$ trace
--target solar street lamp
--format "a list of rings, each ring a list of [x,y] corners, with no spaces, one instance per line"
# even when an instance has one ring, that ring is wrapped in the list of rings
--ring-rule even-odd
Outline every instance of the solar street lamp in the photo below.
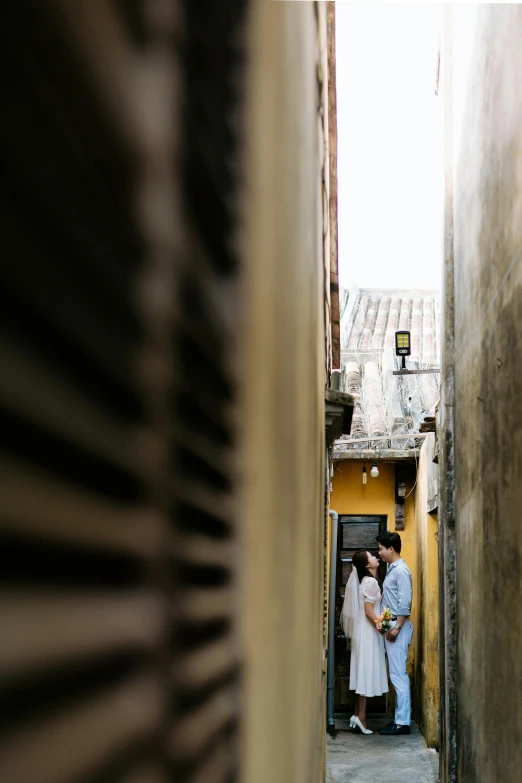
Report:
[[[406,370],[406,356],[411,356],[411,335],[410,331],[403,330],[395,332],[395,354],[402,359],[402,368],[391,373],[398,376],[405,375],[430,374],[440,374],[440,368],[437,368]]]
[[[395,351],[396,355],[402,358],[402,370],[406,369],[406,356],[411,356],[411,346],[410,331],[397,331],[395,334]]]

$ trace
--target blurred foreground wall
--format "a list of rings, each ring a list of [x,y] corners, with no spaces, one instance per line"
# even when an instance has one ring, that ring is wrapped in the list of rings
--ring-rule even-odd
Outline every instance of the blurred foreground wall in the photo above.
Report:
[[[446,165],[445,348],[442,403],[444,427],[441,431],[441,536],[443,557],[441,575],[442,687],[442,782],[458,780],[468,783],[494,783],[519,779],[522,765],[522,626],[517,620],[521,580],[522,546],[521,510],[522,500],[522,377],[519,359],[522,347],[522,61],[522,7],[484,5],[465,8],[457,5],[447,11],[443,60],[443,89],[446,117]]]
[[[324,420],[324,395],[329,358],[328,302],[324,282],[329,280],[327,120],[324,3],[257,3],[252,20],[253,69],[250,96],[254,101],[250,118],[247,173],[253,188],[248,210],[246,301],[250,303],[245,362],[246,460],[246,489],[243,499],[247,556],[244,565],[244,601],[247,663],[245,684],[244,779],[249,783],[322,781],[324,774],[324,660],[323,611],[324,484],[318,479],[325,471]]]
[[[87,0],[2,4],[0,23],[2,54],[2,237],[0,367],[1,464],[0,481],[0,781],[10,783],[320,782],[324,775],[324,561],[326,465],[324,398],[332,360],[331,322],[337,269],[330,270],[330,227],[327,29],[325,4],[227,0],[217,3]]]

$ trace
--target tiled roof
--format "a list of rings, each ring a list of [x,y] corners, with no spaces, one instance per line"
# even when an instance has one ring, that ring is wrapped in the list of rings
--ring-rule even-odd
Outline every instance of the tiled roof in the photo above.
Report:
[[[397,330],[411,330],[412,361],[430,365],[438,365],[439,361],[438,345],[435,336],[438,331],[439,309],[439,295],[437,291],[414,290],[408,291],[392,290],[352,289],[344,292],[344,301],[345,307],[342,319],[342,336],[341,349],[351,351],[366,351],[375,349],[394,348],[394,335]]]
[[[371,437],[390,435],[390,441],[375,442],[376,449],[391,448],[404,450],[413,445],[414,440],[393,439],[393,434],[418,432],[418,425],[423,415],[432,411],[439,397],[439,381],[437,375],[423,375],[403,377],[393,376],[393,372],[400,364],[394,353],[396,330],[409,330],[411,334],[411,356],[406,360],[409,369],[439,367],[439,337],[440,300],[437,290],[391,290],[351,289],[343,292],[341,308],[341,355],[344,389],[356,397],[351,438],[368,438],[368,442],[351,448],[371,447]]]

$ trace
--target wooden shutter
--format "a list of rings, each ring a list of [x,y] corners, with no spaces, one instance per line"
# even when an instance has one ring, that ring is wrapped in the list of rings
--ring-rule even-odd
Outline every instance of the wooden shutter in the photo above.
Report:
[[[2,451],[0,481],[0,597],[2,636],[0,644],[0,780],[11,783],[155,783],[166,781],[218,782],[233,779],[236,761],[239,654],[236,637],[234,478],[234,345],[238,259],[233,245],[237,141],[230,119],[239,111],[241,3],[123,2],[104,0],[26,0],[1,4],[2,118],[0,157],[2,175],[0,405]]]

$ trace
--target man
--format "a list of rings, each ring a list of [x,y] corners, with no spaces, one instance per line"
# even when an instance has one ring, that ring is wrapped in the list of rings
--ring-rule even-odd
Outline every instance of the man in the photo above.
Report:
[[[388,608],[397,619],[394,626],[385,636],[385,642],[390,678],[394,687],[396,696],[395,721],[378,731],[383,735],[401,735],[410,733],[411,709],[410,683],[406,669],[409,647],[414,629],[410,620],[412,597],[412,578],[410,570],[401,556],[401,538],[396,532],[385,532],[376,537],[379,544],[379,555],[382,561],[389,565],[383,587],[382,608]]]

